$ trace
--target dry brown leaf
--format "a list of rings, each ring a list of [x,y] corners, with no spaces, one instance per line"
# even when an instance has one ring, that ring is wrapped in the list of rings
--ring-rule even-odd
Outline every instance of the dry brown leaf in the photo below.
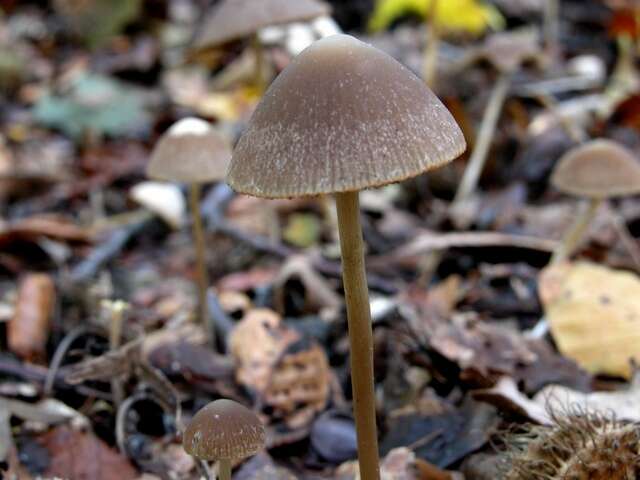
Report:
[[[50,453],[50,464],[45,475],[59,477],[71,480],[134,480],[137,476],[137,472],[129,462],[92,433],[75,430],[66,426],[59,426],[41,437],[41,441]]]
[[[266,404],[273,408],[273,418],[282,417],[287,425],[292,429],[300,428],[309,424],[316,414],[324,410],[329,399],[331,379],[331,373],[325,352],[319,345],[302,340],[290,346],[290,351],[286,352],[274,367],[265,392],[264,397]]]
[[[590,372],[622,376],[628,378],[631,374],[631,359],[640,360],[640,280],[636,275],[629,272],[612,270],[606,267],[584,262],[547,267],[540,276],[540,294],[554,339],[562,353],[575,361]]]
[[[229,344],[231,352],[237,363],[236,378],[240,384],[254,391],[261,393],[265,391],[268,385],[274,368],[279,359],[288,346],[300,338],[298,333],[282,325],[280,316],[276,312],[266,309],[254,309],[249,312],[236,326],[230,335]]]
[[[9,349],[21,358],[31,361],[38,361],[44,359],[46,343],[49,335],[50,324],[56,295],[53,279],[47,274],[27,274],[22,280],[19,287],[17,303],[14,316],[8,323],[7,337]]]

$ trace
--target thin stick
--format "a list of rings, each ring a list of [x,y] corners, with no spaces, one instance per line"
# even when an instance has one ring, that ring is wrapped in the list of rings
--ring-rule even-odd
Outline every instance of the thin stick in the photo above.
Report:
[[[218,463],[218,476],[219,480],[231,480],[231,463],[229,459],[221,459]]]
[[[493,137],[499,117],[511,83],[511,75],[507,73],[502,73],[499,78],[492,91],[490,99],[485,110],[479,134],[473,151],[456,194],[452,207],[454,208],[463,202],[475,191],[486,160]]]
[[[358,192],[336,193],[336,198],[343,269],[343,279],[347,309],[350,346],[351,372],[354,412],[356,423],[360,476],[361,480],[379,480],[379,459],[376,422],[375,396],[374,391],[373,342],[367,282],[364,263],[364,251],[361,224],[360,224]]]
[[[573,224],[563,238],[563,239],[554,252],[551,259],[550,264],[556,264],[566,260],[577,246],[582,238],[590,223],[602,203],[602,199],[590,199],[588,203],[581,205],[581,210],[575,219]]]
[[[205,241],[200,206],[201,186],[195,182],[190,185],[190,207],[192,218],[192,224],[196,255],[198,292],[198,317],[207,335],[210,345],[215,348],[215,330],[212,328],[208,313],[207,297],[208,281],[206,266]]]

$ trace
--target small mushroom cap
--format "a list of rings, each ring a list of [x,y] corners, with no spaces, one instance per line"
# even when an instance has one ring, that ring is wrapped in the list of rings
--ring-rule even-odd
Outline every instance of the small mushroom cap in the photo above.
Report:
[[[640,163],[635,155],[627,148],[615,142],[608,140],[594,140],[572,149],[559,160],[552,174],[551,181],[556,188],[564,193],[582,197],[599,198],[605,198],[630,195],[640,193]]]
[[[539,61],[541,58],[541,50],[538,35],[536,31],[532,29],[521,29],[516,31],[496,33],[488,37],[484,43],[479,49],[478,53],[478,57],[486,60],[498,70],[505,73],[510,73],[516,71],[525,61],[535,60]]]
[[[447,163],[461,154],[467,148],[463,135],[450,113],[421,80],[390,56],[350,36],[334,35],[317,41],[295,58],[270,86],[253,115],[234,152],[226,180],[236,191],[259,197],[282,198],[361,190],[403,180]]]
[[[206,183],[223,179],[231,157],[231,147],[227,139],[207,122],[197,118],[190,117],[181,120],[172,125],[155,146],[148,164],[146,173],[149,178],[165,181],[191,183]]]
[[[216,47],[229,42],[249,36],[261,29],[268,26],[308,20],[321,16],[330,14],[331,8],[325,3],[318,0],[223,0],[204,20],[203,27],[199,32],[194,41],[194,48],[199,49]]]
[[[265,432],[264,427],[255,413],[237,402],[226,399],[220,399],[210,403],[196,413],[183,435],[183,447],[188,454],[200,459],[210,461],[217,461],[222,459],[233,460],[239,460],[253,455],[265,447]]]

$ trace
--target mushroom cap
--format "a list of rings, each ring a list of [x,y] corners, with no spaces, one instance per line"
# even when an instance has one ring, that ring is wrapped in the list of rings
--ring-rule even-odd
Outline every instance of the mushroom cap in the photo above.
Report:
[[[197,118],[189,117],[181,120],[172,125],[158,142],[153,150],[146,172],[148,177],[157,180],[191,183],[205,183],[223,179],[231,157],[231,147],[227,139],[207,122]]]
[[[467,148],[463,135],[450,113],[421,80],[390,56],[350,36],[334,35],[315,42],[292,61],[272,84],[257,107],[234,152],[226,180],[236,191],[259,197],[282,198],[361,190],[400,181],[445,164],[461,154]]]
[[[505,73],[510,73],[515,71],[525,62],[529,60],[540,60],[541,50],[539,43],[538,33],[534,29],[527,28],[508,32],[496,33],[488,37],[478,51],[479,58],[485,59],[498,70]]]
[[[318,0],[223,0],[205,19],[202,27],[194,41],[194,48],[199,49],[215,47],[250,35],[267,26],[310,20],[317,17],[330,14],[331,10],[328,4]]]
[[[631,195],[640,193],[640,163],[636,156],[627,148],[614,141],[600,139],[591,141],[585,144],[572,149],[559,160],[552,173],[551,182],[561,192],[581,197],[602,198]]]
[[[265,440],[265,432],[264,427],[255,413],[237,402],[226,399],[220,399],[210,403],[197,412],[186,429],[183,436],[183,447],[187,453],[202,460],[215,461],[222,459],[239,460],[251,456],[264,448]]]

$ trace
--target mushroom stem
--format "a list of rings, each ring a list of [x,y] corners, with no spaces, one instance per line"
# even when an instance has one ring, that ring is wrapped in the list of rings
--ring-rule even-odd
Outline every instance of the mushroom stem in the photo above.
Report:
[[[228,459],[220,459],[218,463],[218,480],[231,480],[231,461]]]
[[[556,264],[566,260],[579,243],[590,223],[604,200],[595,198],[581,205],[581,209],[570,228],[563,238],[561,242],[553,253],[550,264]]]
[[[487,157],[499,117],[511,83],[511,73],[501,73],[501,74],[493,89],[488,103],[484,113],[479,133],[474,148],[460,184],[455,196],[453,206],[454,208],[463,202],[473,193],[476,188]]]
[[[256,87],[261,91],[264,89],[263,76],[264,53],[263,48],[257,31],[252,37],[252,47],[254,51],[255,56],[255,60],[254,81]]]
[[[201,185],[195,182],[190,185],[189,199],[192,218],[192,225],[196,257],[198,293],[198,306],[197,315],[207,335],[210,345],[215,348],[215,330],[212,328],[208,313],[207,297],[208,279],[206,267],[205,242],[202,220],[200,209]]]
[[[364,251],[359,212],[359,197],[357,192],[336,193],[336,200],[343,269],[343,279],[347,309],[350,346],[351,374],[353,395],[354,413],[356,423],[360,476],[361,480],[379,480],[379,460],[376,421],[375,396],[374,392],[373,341],[368,291],[364,260]]]
[[[433,0],[431,4],[427,18],[427,34],[425,51],[424,56],[424,78],[426,85],[433,89],[435,86],[437,75],[438,55],[441,37],[440,38],[440,33],[436,20],[436,13],[438,0]]]
[[[559,29],[559,0],[547,0],[544,11],[544,17],[543,34],[545,47],[550,51],[554,51],[558,45]]]

